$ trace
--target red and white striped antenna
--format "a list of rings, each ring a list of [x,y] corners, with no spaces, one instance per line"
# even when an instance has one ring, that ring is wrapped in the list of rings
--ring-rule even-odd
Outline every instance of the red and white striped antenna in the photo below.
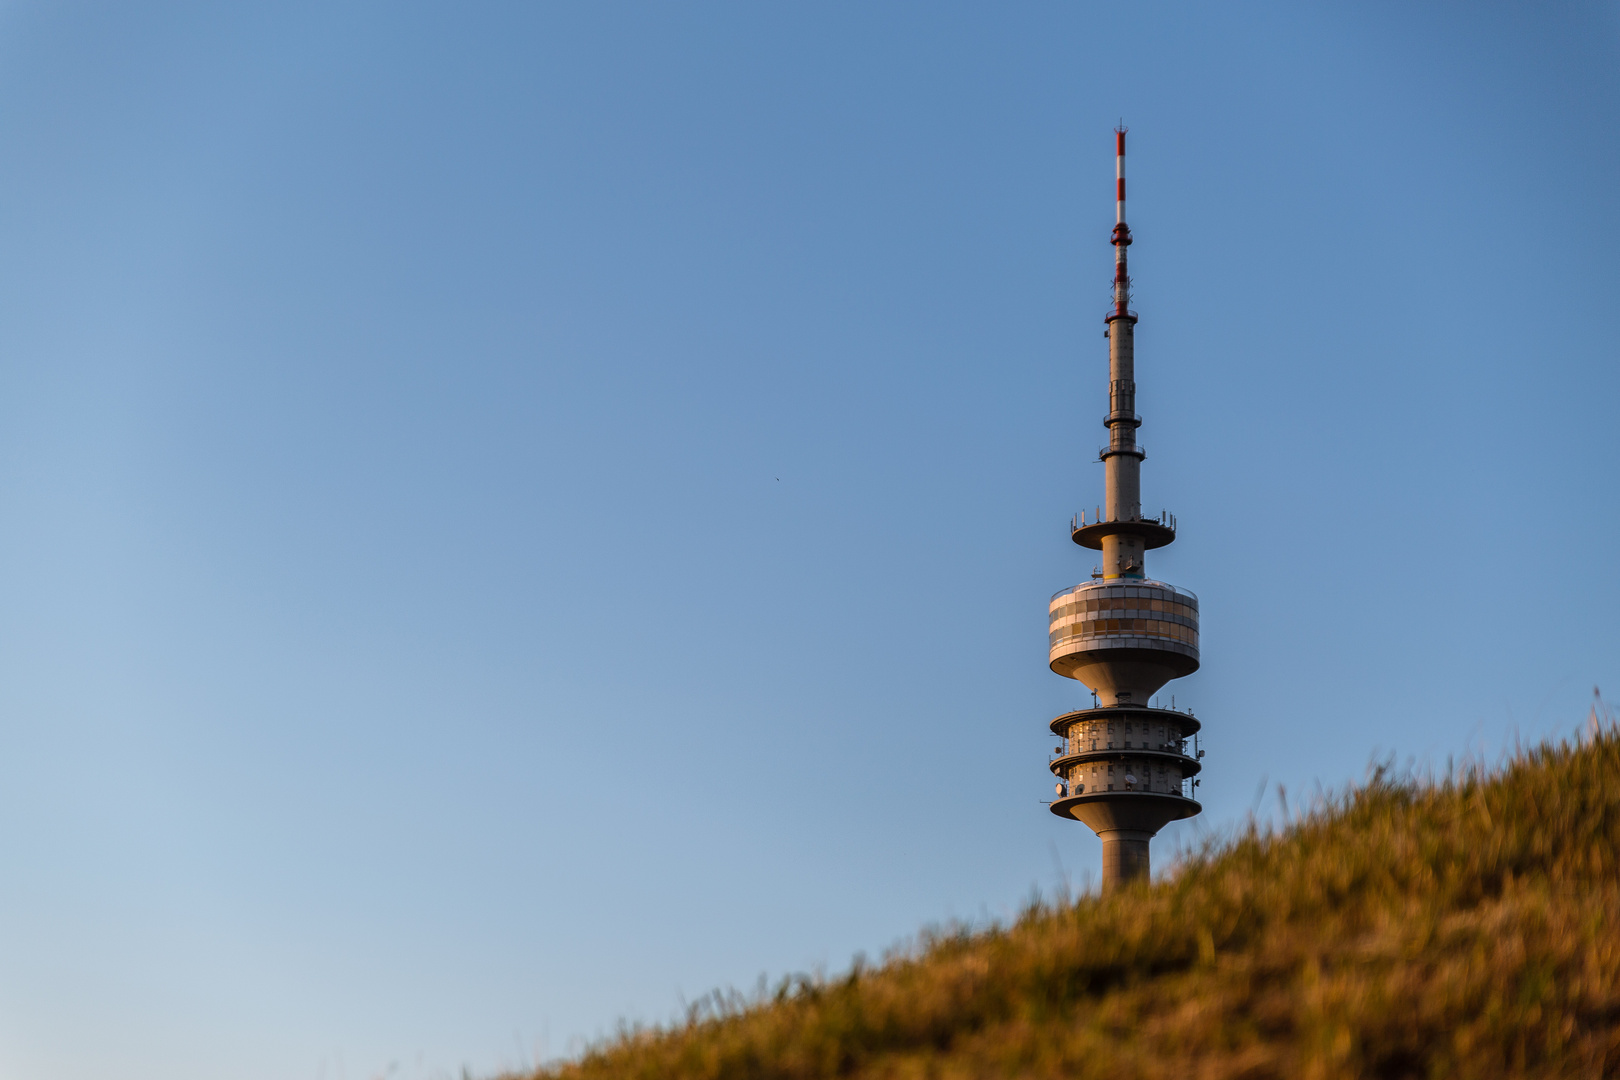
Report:
[[[1128,129],[1121,124],[1116,130],[1116,224],[1113,230],[1111,242],[1116,248],[1116,275],[1114,281],[1115,314],[1125,317],[1128,313],[1130,281],[1127,266],[1127,249],[1132,240],[1125,218],[1126,185],[1125,180],[1125,137]]]
[[[1117,209],[1116,224],[1125,224],[1125,215],[1126,185],[1125,180],[1125,137],[1128,129],[1123,126],[1116,128],[1116,202]]]

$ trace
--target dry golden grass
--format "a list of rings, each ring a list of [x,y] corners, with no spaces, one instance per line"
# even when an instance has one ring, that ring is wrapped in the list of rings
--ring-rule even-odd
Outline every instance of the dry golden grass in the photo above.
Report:
[[[818,1078],[1130,1077],[1205,1080],[1245,1078],[1620,1076],[1620,735],[1611,722],[1582,741],[1524,751],[1495,771],[1471,768],[1440,781],[1401,780],[1380,769],[1368,784],[1321,804],[1278,833],[1251,831],[1184,860],[1166,880],[1067,905],[1034,907],[1009,928],[927,934],[917,945],[836,979],[793,978],[757,1000],[718,994],[669,1029],[628,1030],[570,1062],[535,1072],[535,1080],[808,1080]]]

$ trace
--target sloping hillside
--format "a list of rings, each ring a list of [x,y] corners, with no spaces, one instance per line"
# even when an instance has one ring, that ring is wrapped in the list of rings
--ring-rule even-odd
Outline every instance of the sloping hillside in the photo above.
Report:
[[[791,979],[765,1000],[716,999],[675,1029],[626,1033],[572,1062],[534,1074],[547,1080],[904,1077],[1214,1078],[1620,1076],[1620,737],[1611,723],[1580,742],[1530,749],[1494,772],[1474,769],[1434,783],[1396,780],[1386,772],[1272,835],[1251,832],[1186,862],[1166,881],[1054,909],[1034,909],[1008,929],[927,937],[912,950],[834,980]]]

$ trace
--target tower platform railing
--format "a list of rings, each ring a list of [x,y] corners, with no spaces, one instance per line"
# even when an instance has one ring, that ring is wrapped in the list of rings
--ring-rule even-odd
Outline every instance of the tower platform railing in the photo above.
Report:
[[[1159,524],[1172,530],[1176,529],[1176,516],[1164,510],[1156,517],[1110,518],[1099,509],[1096,514],[1088,514],[1084,510],[1076,514],[1071,518],[1071,529],[1079,528],[1099,524],[1130,523]]]

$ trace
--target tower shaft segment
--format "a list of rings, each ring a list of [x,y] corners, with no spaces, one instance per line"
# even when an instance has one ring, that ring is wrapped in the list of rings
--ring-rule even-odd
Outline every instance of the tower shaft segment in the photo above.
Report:
[[[1190,713],[1150,707],[1152,696],[1170,680],[1192,673],[1199,667],[1198,600],[1192,593],[1146,577],[1145,553],[1175,540],[1175,521],[1168,514],[1145,520],[1141,511],[1140,476],[1145,452],[1137,441],[1134,330],[1139,318],[1131,308],[1128,250],[1133,240],[1125,216],[1125,129],[1116,130],[1116,220],[1111,239],[1116,254],[1112,306],[1105,317],[1109,346],[1108,442],[1098,452],[1105,466],[1106,504],[1093,522],[1078,516],[1070,529],[1075,544],[1102,551],[1102,565],[1091,581],[1057,593],[1049,603],[1049,665],[1055,673],[1084,682],[1098,697],[1098,707],[1068,712],[1050,722],[1051,731],[1062,740],[1050,767],[1059,780],[1053,814],[1086,822],[1104,841],[1104,890],[1150,874],[1149,841],[1167,822],[1199,814],[1201,807],[1191,796],[1201,754],[1187,752],[1200,724]]]

